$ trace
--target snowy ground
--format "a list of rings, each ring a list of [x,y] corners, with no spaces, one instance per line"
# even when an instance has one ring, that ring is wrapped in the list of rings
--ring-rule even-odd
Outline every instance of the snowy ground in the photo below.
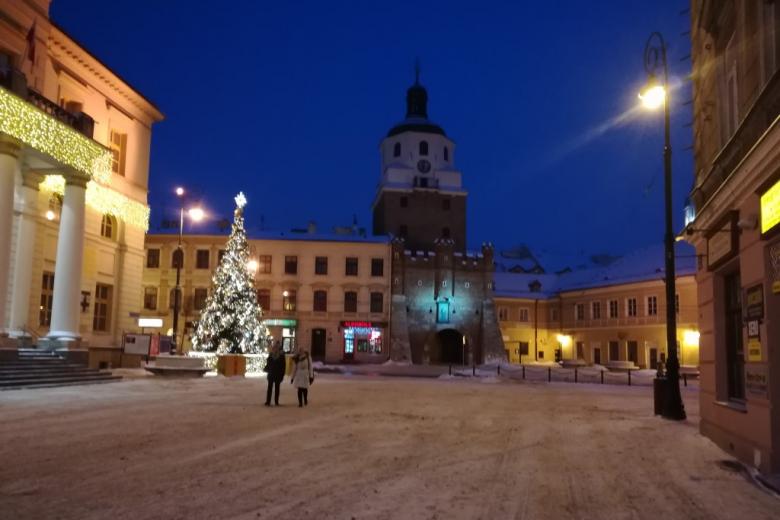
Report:
[[[718,464],[728,456],[698,434],[697,390],[684,390],[689,421],[675,424],[652,416],[651,388],[559,383],[526,383],[488,378],[482,380],[320,375],[311,390],[311,405],[303,410],[293,405],[293,389],[285,380],[281,408],[263,408],[265,380],[214,377],[181,381],[146,376],[110,385],[0,392],[0,519],[52,518],[319,518],[650,519],[779,519],[780,501]]]

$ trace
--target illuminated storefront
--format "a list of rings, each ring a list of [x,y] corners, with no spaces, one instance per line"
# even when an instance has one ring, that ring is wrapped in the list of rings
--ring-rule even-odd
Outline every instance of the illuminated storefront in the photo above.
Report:
[[[370,361],[378,358],[387,356],[386,348],[384,342],[386,323],[369,322],[359,321],[342,321],[340,325],[343,341],[343,356],[344,360],[356,360]]]
[[[264,324],[268,329],[274,341],[281,341],[282,346],[284,353],[291,353],[295,348],[296,344],[295,337],[296,339],[297,320],[293,319],[266,319]]]

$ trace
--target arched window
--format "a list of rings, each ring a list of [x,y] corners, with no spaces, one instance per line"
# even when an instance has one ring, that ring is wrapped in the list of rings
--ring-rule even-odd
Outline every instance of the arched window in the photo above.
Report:
[[[101,236],[106,238],[113,239],[116,227],[116,221],[114,217],[105,213],[102,218],[101,225]]]
[[[400,157],[401,153],[401,143],[397,142],[396,142],[394,146],[394,150],[393,155],[395,157]]]
[[[445,146],[443,152],[443,156],[444,160],[448,162],[449,160],[449,156],[448,147]]]
[[[421,141],[419,144],[419,155],[423,156],[427,156],[428,154],[428,145],[427,141]]]

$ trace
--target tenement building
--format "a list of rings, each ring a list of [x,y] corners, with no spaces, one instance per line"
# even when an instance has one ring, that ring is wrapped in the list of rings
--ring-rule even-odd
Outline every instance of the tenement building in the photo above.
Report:
[[[263,311],[264,321],[275,341],[280,341],[285,351],[290,352],[300,345],[310,348],[314,360],[326,362],[354,361],[372,363],[386,362],[389,358],[390,256],[387,238],[338,233],[318,233],[314,226],[300,232],[263,232],[249,237],[250,269],[254,272],[258,301]],[[177,337],[182,339],[182,350],[188,352],[195,322],[204,307],[213,276],[227,241],[227,235],[184,235],[182,241],[181,285],[183,294]],[[178,235],[150,234],[146,242],[146,261],[143,279],[143,316],[163,318],[164,332],[171,330],[175,296]]]
[[[505,359],[505,352],[497,322],[492,298],[493,270],[493,247],[485,243],[476,254],[466,250],[466,192],[463,187],[461,174],[455,167],[454,145],[441,127],[429,120],[427,112],[427,92],[418,79],[408,90],[406,119],[391,128],[381,145],[381,177],[373,205],[373,233],[392,236],[391,298],[391,359],[419,363],[480,363]]]
[[[502,272],[495,274],[495,299],[498,318],[509,360],[514,363],[527,363],[552,361],[619,368],[657,368],[666,358],[666,307],[663,278],[664,260],[663,245],[658,245],[633,252],[603,265],[590,265],[583,269],[569,270],[560,274]],[[694,254],[689,245],[677,244],[676,299],[678,350],[683,371],[697,372],[699,349]]]
[[[733,1],[693,0],[691,6],[693,67],[695,182],[691,197],[696,210],[695,220],[687,227],[686,236],[695,247],[700,260],[697,269],[701,364],[700,431],[742,461],[766,472],[780,472],[780,122],[779,25],[780,7],[776,1],[737,0]]]
[[[5,336],[3,343],[17,344],[16,338],[39,338],[39,346],[118,345],[122,331],[136,326],[132,314],[138,313],[144,254],[144,235],[148,226],[147,186],[152,125],[163,118],[159,110],[106,65],[93,56],[47,17],[49,0],[20,1],[0,0],[0,331]]]

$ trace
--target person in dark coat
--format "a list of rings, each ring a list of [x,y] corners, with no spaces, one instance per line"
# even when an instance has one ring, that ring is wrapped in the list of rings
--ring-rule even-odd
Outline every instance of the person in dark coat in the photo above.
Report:
[[[275,405],[279,406],[279,401],[280,385],[283,380],[285,374],[286,364],[285,356],[281,349],[280,345],[277,341],[272,347],[268,358],[267,358],[265,370],[267,374],[267,390],[265,406],[271,406],[271,402],[272,390],[275,390],[274,401]]]

